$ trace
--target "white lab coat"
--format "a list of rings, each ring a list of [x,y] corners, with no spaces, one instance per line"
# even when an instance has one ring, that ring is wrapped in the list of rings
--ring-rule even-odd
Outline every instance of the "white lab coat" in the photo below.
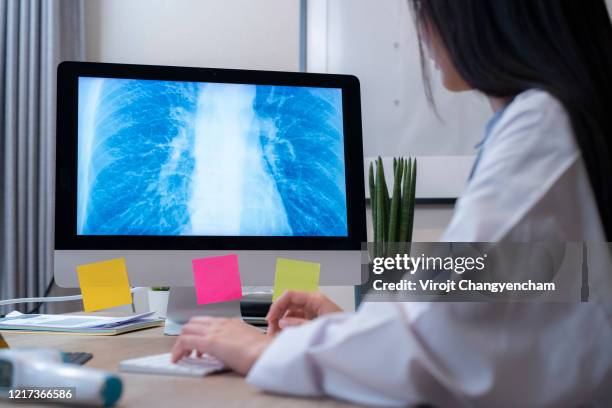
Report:
[[[612,402],[612,307],[603,304],[469,303],[366,303],[355,313],[341,313],[323,317],[303,326],[284,330],[258,360],[247,377],[248,383],[268,391],[307,396],[328,395],[363,404],[397,406],[426,403],[444,407],[470,406],[503,407],[572,407],[588,404],[610,406]],[[490,129],[476,170],[456,206],[453,218],[443,237],[444,241],[484,242],[491,241],[605,241],[592,190],[565,111],[555,99],[542,91],[530,90],[516,97]]]

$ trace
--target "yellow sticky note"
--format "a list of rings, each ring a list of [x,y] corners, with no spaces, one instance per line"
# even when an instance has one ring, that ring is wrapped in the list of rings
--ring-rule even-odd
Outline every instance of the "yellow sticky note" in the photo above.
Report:
[[[119,306],[132,304],[132,300],[126,265],[124,257],[105,261],[77,266],[77,272],[80,286],[83,297],[84,310],[88,312],[100,310]]]
[[[281,258],[277,258],[273,298],[274,301],[287,290],[293,290],[311,292],[316,292],[319,288],[320,264],[311,262]]]

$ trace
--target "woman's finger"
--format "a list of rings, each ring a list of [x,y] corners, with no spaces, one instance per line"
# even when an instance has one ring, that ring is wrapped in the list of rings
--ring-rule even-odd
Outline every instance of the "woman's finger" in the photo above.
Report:
[[[181,335],[177,340],[171,351],[171,359],[173,363],[179,360],[189,354],[194,350],[204,353],[207,351],[209,342],[206,336],[190,335]]]
[[[287,291],[276,300],[271,306],[266,318],[270,327],[274,330],[278,329],[278,321],[288,310],[293,308],[298,309],[302,309],[308,302],[309,293],[292,291]]]
[[[284,314],[283,318],[292,317],[298,318],[302,318],[302,319],[306,318],[306,315],[303,309],[290,309]]]
[[[282,330],[288,327],[297,326],[301,325],[309,321],[303,318],[291,317],[285,317],[279,320],[279,326]]]
[[[205,317],[197,317],[189,320],[189,322],[184,325],[181,331],[181,334],[204,335],[212,331],[221,324],[225,321],[225,319]]]

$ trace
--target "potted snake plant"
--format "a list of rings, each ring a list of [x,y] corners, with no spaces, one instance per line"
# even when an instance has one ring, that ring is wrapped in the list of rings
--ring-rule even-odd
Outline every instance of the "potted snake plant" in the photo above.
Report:
[[[380,157],[369,166],[369,183],[371,202],[373,230],[373,257],[383,257],[395,255],[397,251],[408,250],[412,237],[413,228],[417,169],[417,160],[412,158],[393,158],[393,169],[394,173],[393,180],[392,193],[390,197],[386,181],[382,160]]]
[[[393,158],[393,181],[392,190],[390,196],[385,175],[382,160],[379,156],[375,161],[370,163],[368,176],[370,193],[373,230],[373,242],[367,246],[370,264],[365,272],[369,275],[366,283],[357,288],[356,297],[358,303],[371,288],[374,276],[371,263],[374,258],[385,257],[393,257],[397,254],[409,254],[413,231],[417,169],[417,162],[415,158]],[[385,271],[385,280],[389,282],[396,282],[403,278],[404,271]]]

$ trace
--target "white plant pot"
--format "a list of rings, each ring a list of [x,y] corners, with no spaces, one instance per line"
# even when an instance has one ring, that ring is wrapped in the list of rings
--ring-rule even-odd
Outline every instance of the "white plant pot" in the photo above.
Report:
[[[166,318],[167,310],[169,295],[169,291],[157,291],[149,290],[148,296],[149,302],[149,311],[155,312],[155,317],[162,318]]]

